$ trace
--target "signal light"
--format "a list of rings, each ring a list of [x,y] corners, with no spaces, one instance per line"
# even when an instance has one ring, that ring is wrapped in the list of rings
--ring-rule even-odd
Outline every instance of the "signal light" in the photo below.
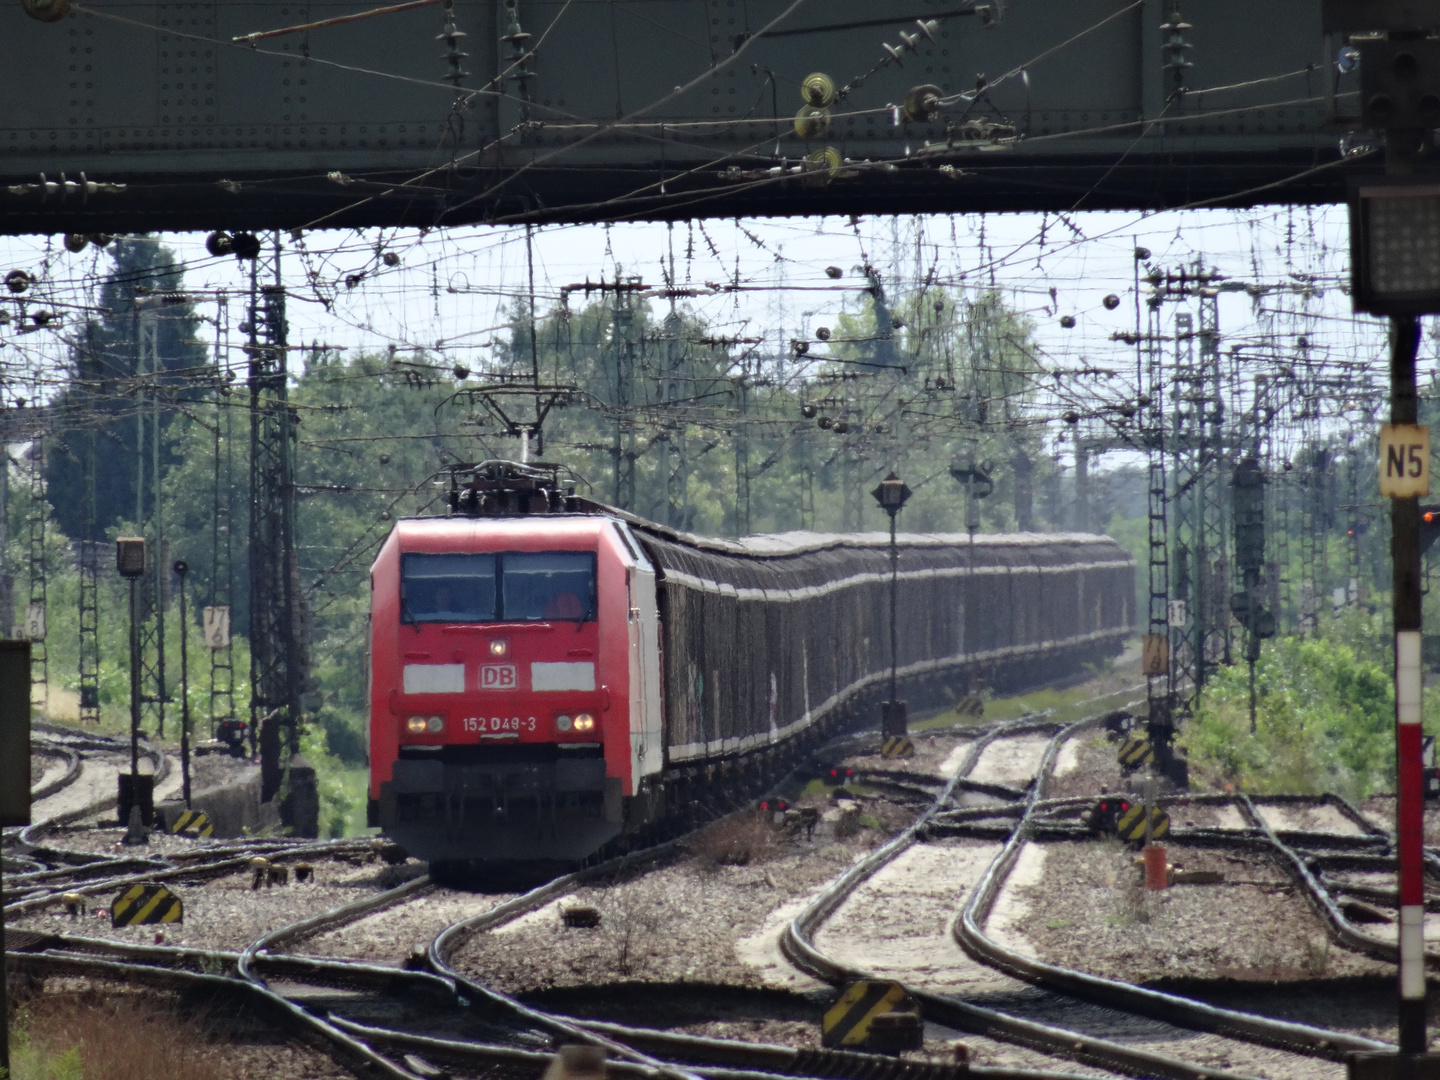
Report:
[[[406,728],[409,733],[418,735],[427,733],[436,734],[444,730],[444,718],[435,714],[434,716],[411,716],[406,718]]]
[[[503,658],[509,656],[509,642],[508,638],[495,638],[488,641],[488,649],[489,655],[493,658]]]
[[[578,732],[588,732],[593,730],[595,726],[595,719],[592,714],[584,713],[580,713],[575,716],[573,722],[573,729]]]

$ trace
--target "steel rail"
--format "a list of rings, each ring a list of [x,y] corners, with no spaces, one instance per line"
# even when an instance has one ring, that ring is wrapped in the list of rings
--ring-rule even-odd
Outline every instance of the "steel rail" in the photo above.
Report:
[[[848,1054],[844,1057],[860,1059],[834,1071],[776,1071],[700,1065],[693,1072],[706,1080],[775,1080],[776,1076],[858,1080],[949,1080],[971,1075],[998,1080],[1082,1080],[1074,1074],[978,1067],[932,1065],[858,1054]],[[396,1046],[427,1050],[436,1055],[465,1061],[484,1060],[542,1065],[553,1058],[545,1052],[460,1040],[423,1036],[337,1020],[338,1024],[360,1036]],[[708,1044],[722,1044],[740,1051],[772,1051],[779,1057],[793,1058],[797,1064],[824,1063],[831,1051],[797,1051],[784,1047],[701,1039]],[[655,1070],[634,1063],[607,1061],[606,1071],[622,1076],[654,1078]],[[648,1038],[654,1033],[637,1029],[616,1028]],[[585,1025],[599,1029],[615,1025]],[[685,1043],[688,1037],[673,1037]]]
[[[1280,838],[1264,819],[1247,795],[1238,795],[1238,803],[1243,811],[1263,834],[1280,858],[1282,865],[1302,887],[1311,904],[1336,940],[1347,947],[1386,962],[1398,963],[1399,954],[1398,943],[1386,941],[1358,929],[1340,908],[1329,891],[1311,869],[1305,856]],[[1427,948],[1423,953],[1428,967],[1440,962],[1440,951]],[[1390,867],[1395,866],[1394,859],[1388,859]]]
[[[1035,1070],[926,1063],[843,1051],[797,1049],[785,1046],[673,1035],[668,1033],[586,1021],[583,1026],[630,1041],[637,1041],[693,1055],[700,1048],[712,1055],[696,1069],[697,1074],[710,1080],[772,1080],[776,1076],[863,1080],[949,1080],[967,1075],[997,1080],[1082,1080],[1077,1074]],[[551,1056],[541,1052],[409,1034],[335,1019],[339,1027],[376,1041],[429,1050],[440,1056],[451,1052],[462,1058],[486,1058],[512,1062],[543,1061]],[[622,1075],[654,1076],[653,1070],[623,1062],[607,1063],[607,1069]],[[748,1062],[755,1067],[741,1067]],[[767,1064],[775,1068],[758,1067]]]
[[[583,1026],[609,1034],[628,1042],[647,1045],[655,1052],[673,1052],[690,1061],[703,1055],[703,1063],[753,1068],[766,1073],[818,1077],[844,1077],[848,1080],[943,1080],[956,1075],[1027,1078],[1034,1080],[1044,1077],[1072,1077],[1076,1074],[1037,1070],[921,1062],[845,1050],[797,1048],[782,1045],[750,1043],[642,1029],[595,1021],[582,1021]]]
[[[30,897],[4,906],[6,916],[23,914],[62,902],[64,892],[77,892],[83,895],[91,895],[133,884],[180,879],[206,879],[249,870],[253,855],[243,853],[215,861],[176,866],[162,864],[162,868],[103,878],[76,885],[71,883],[35,897]],[[292,845],[278,851],[271,850],[266,857],[274,861],[304,857],[319,857],[339,851],[348,850],[354,846],[343,842],[313,842],[301,845]]]
[[[81,771],[82,764],[80,755],[76,750],[62,744],[51,743],[47,740],[37,740],[37,745],[49,751],[63,756],[66,760],[66,767],[62,775],[53,780],[31,789],[30,798],[32,805],[67,787],[77,779]]]
[[[1195,1067],[1181,1060],[1070,1030],[1023,1019],[1002,1012],[907,986],[907,991],[920,1002],[926,1015],[949,1025],[1139,1077],[1166,1077],[1175,1080],[1238,1080],[1239,1075],[1224,1070]],[[918,841],[929,820],[952,795],[956,780],[973,769],[988,742],[1036,728],[1034,724],[1017,724],[995,730],[989,739],[977,740],[934,806],[909,828],[848,870],[795,917],[781,937],[781,949],[798,968],[827,982],[839,983],[865,974],[830,959],[813,944],[812,934],[862,883]],[[1101,721],[1099,715],[1058,729],[1050,741],[1036,775],[1046,775],[1062,740],[1083,727]],[[1033,785],[1029,805],[1033,805],[1039,785]]]
[[[1009,840],[987,869],[951,930],[957,941],[970,955],[1013,976],[1081,999],[1151,1017],[1186,1028],[1210,1032],[1290,1051],[1338,1060],[1351,1051],[1394,1050],[1392,1045],[1342,1032],[1220,1008],[1175,995],[1046,963],[1008,950],[984,934],[983,923],[1029,836],[1031,823],[1028,814],[1022,817]],[[1046,775],[1053,756],[1048,750],[1040,775]],[[1215,1075],[1213,1070],[1197,1070],[1191,1075]]]

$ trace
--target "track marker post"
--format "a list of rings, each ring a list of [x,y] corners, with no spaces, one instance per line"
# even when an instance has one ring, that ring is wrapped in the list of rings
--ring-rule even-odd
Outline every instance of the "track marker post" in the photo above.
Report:
[[[1391,417],[1380,437],[1379,488],[1391,501],[1397,779],[1397,843],[1399,908],[1399,1054],[1358,1054],[1349,1061],[1350,1080],[1440,1080],[1440,1055],[1427,1053],[1423,875],[1422,650],[1422,523],[1420,498],[1429,493],[1429,431],[1419,425],[1416,367],[1421,315],[1440,313],[1440,248],[1435,239],[1440,222],[1440,184],[1415,172],[1416,162],[1433,154],[1434,105],[1440,98],[1440,43],[1431,34],[1440,27],[1440,12],[1434,4],[1375,3],[1371,0],[1323,0],[1321,32],[1357,49],[1360,61],[1360,115],[1343,119],[1385,134],[1385,175],[1357,184],[1351,198],[1351,289],[1354,311],[1390,317]]]

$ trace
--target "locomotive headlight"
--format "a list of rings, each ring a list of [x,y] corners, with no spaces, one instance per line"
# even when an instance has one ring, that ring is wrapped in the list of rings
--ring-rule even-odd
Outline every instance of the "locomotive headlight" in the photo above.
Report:
[[[444,731],[444,720],[442,716],[430,716],[426,722],[426,729],[431,733],[438,733]]]
[[[585,713],[580,713],[574,719],[573,726],[575,731],[580,732],[588,732],[593,730],[595,726],[595,719],[591,714]]]
[[[571,730],[573,722],[572,717],[568,715],[558,715],[555,722],[557,729],[563,732]]]
[[[495,638],[488,641],[488,649],[489,655],[493,658],[503,658],[509,656],[509,642],[508,638]]]
[[[427,718],[422,716],[411,716],[407,718],[406,725],[408,732],[412,734],[422,734],[426,732],[427,728]]]

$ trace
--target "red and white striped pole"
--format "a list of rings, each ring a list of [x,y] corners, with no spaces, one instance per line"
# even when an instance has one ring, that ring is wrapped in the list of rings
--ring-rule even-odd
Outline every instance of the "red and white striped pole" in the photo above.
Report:
[[[1392,498],[1393,619],[1395,634],[1395,706],[1396,710],[1398,887],[1400,900],[1399,955],[1399,1046],[1402,1054],[1421,1054],[1427,1050],[1425,961],[1424,956],[1422,706],[1422,595],[1419,497]],[[1391,316],[1391,425],[1417,424],[1416,362],[1420,329],[1416,316]]]

